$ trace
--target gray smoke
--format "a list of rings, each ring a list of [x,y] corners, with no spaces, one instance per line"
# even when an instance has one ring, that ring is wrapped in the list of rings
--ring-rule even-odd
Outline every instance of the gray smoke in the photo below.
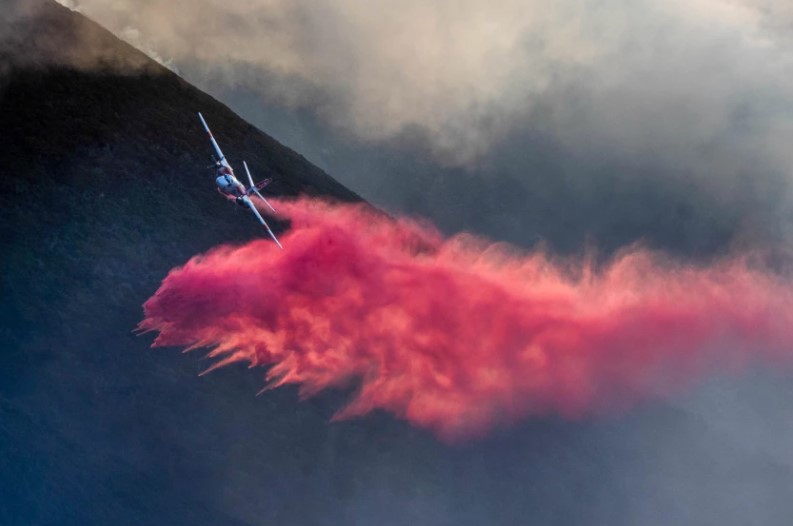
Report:
[[[551,98],[556,109],[549,122],[537,123],[561,142],[586,152],[606,148],[628,155],[675,155],[682,163],[739,126],[738,147],[780,163],[791,161],[786,147],[792,134],[790,117],[778,112],[791,105],[790,57],[783,37],[771,25],[792,17],[787,3],[769,1],[695,0],[584,1],[506,0],[491,5],[474,0],[452,1],[359,2],[354,0],[291,1],[279,0],[232,1],[206,0],[147,1],[71,0],[67,2],[173,67],[188,68],[193,76],[228,88],[252,86],[264,100],[311,111],[331,126],[366,141],[388,141],[413,128],[423,130],[434,155],[448,164],[471,164],[486,157],[497,144],[530,118],[540,103]]]

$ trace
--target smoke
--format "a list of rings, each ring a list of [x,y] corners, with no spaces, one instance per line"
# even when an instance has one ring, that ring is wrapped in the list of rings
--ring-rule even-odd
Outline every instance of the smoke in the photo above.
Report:
[[[588,49],[581,34],[581,20],[565,21],[572,5],[547,10],[516,0],[501,2],[494,6],[475,1],[426,3],[420,1],[363,3],[350,0],[221,2],[214,0],[134,3],[84,0],[69,3],[122,35],[134,31],[136,44],[154,49],[199,78],[212,78],[226,86],[259,84],[262,96],[296,107],[311,107],[333,125],[374,140],[387,140],[414,126],[427,131],[436,149],[450,156],[455,149],[463,159],[477,155],[502,131],[497,121],[505,119],[516,106],[548,89],[555,71],[589,61],[599,49]],[[548,26],[573,26],[551,33]],[[518,64],[530,65],[527,72],[517,68]],[[552,54],[553,63],[544,57]]]
[[[80,17],[64,17],[61,8],[48,0],[4,0],[0,15],[0,86],[7,80],[5,74],[16,68],[37,68],[66,67],[83,71],[100,71],[134,75],[153,71],[147,56],[139,52],[119,54],[115,37],[106,30]]]
[[[252,0],[248,1],[190,0],[133,2],[127,0],[71,0],[67,2],[121,35],[132,35],[135,44],[153,52],[197,83],[222,91],[242,86],[255,90],[263,100],[312,111],[331,126],[365,141],[388,142],[422,130],[435,157],[449,164],[470,164],[483,158],[519,125],[535,122],[537,109],[550,104],[555,112],[550,122],[536,122],[545,132],[577,148],[614,148],[631,152],[656,151],[671,143],[682,156],[738,126],[757,148],[778,136],[780,143],[790,144],[790,119],[775,111],[790,106],[789,49],[777,26],[791,15],[786,3],[769,0],[626,1],[622,0],[503,0],[492,4],[473,0],[410,0],[398,2]]]
[[[736,373],[747,365],[788,363],[793,336],[793,288],[773,275],[754,269],[740,257],[705,267],[678,265],[638,248],[623,253],[606,264],[555,260],[543,252],[522,253],[466,235],[445,239],[431,227],[403,219],[392,220],[362,205],[330,205],[308,200],[279,203],[293,225],[282,241],[288,249],[281,251],[268,241],[256,241],[240,247],[220,247],[170,272],[155,295],[145,303],[142,330],[159,331],[154,346],[212,347],[213,369],[238,361],[266,368],[270,388],[295,383],[304,397],[332,388],[355,388],[349,403],[336,416],[344,419],[383,409],[450,440],[480,436],[492,428],[532,416],[554,414],[571,419],[627,410],[644,400],[668,396],[713,373]]]

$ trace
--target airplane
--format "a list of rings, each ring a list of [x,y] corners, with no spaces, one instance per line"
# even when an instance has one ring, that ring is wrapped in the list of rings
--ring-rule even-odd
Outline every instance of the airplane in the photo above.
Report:
[[[240,206],[249,208],[259,221],[266,229],[279,248],[283,250],[283,247],[249,197],[255,195],[262,201],[274,212],[276,211],[269,202],[261,195],[260,190],[270,183],[272,179],[267,179],[257,184],[254,184],[247,162],[243,161],[244,166],[250,186],[246,189],[244,185],[236,179],[233,170],[219,147],[202,114],[198,112],[199,117],[219,158],[215,160],[216,174],[216,183],[218,192],[229,200]]]

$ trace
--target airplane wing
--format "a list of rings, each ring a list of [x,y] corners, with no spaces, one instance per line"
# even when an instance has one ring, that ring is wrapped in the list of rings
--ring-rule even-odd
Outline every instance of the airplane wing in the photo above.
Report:
[[[204,128],[208,134],[211,142],[215,150],[219,160],[223,165],[228,166],[228,162],[226,161],[225,157],[220,148],[208,126],[202,114],[199,112],[198,114]]]
[[[244,160],[242,165],[244,165],[249,182],[251,191],[256,195],[274,212],[276,211],[271,204],[262,196],[258,190],[265,185],[260,186],[254,185],[252,177],[249,169],[246,162]],[[265,184],[270,181],[266,181],[265,183]]]
[[[262,217],[251,200],[247,196],[243,196],[242,198],[246,204],[257,218],[262,225],[266,228],[270,236],[275,242],[279,248],[283,250],[283,247],[266,222]]]

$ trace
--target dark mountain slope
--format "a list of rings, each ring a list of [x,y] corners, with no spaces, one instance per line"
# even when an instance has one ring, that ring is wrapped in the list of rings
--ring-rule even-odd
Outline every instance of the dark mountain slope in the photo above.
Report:
[[[213,172],[206,169],[211,149],[195,113],[203,110],[231,160],[246,158],[257,178],[274,177],[274,182],[267,190],[279,195],[320,194],[344,200],[358,198],[317,168],[238,118],[228,109],[86,19],[51,2],[5,2],[8,6],[0,20],[0,127],[3,131],[0,143],[0,231],[4,246],[4,308],[16,326],[28,326],[97,305],[91,291],[101,288],[109,300],[127,305],[130,290],[150,291],[168,268],[192,254],[227,240],[242,241],[263,234],[254,220],[231,207],[214,192]],[[80,286],[84,297],[73,291]]]
[[[173,352],[148,350],[149,338],[130,335],[141,316],[141,306],[170,268],[217,244],[263,236],[258,224],[216,195],[208,165],[210,149],[194,113],[203,110],[231,160],[248,160],[257,177],[274,176],[276,193],[309,192],[347,200],[357,198],[300,157],[238,119],[221,104],[193,88],[86,19],[51,2],[0,0],[0,401],[0,525],[67,524],[159,525],[312,524],[458,524],[777,524],[792,516],[793,475],[787,465],[756,451],[750,455],[693,416],[660,406],[623,419],[599,424],[530,423],[469,447],[445,447],[426,435],[380,415],[344,424],[327,422],[340,401],[335,394],[300,403],[292,390],[253,395],[261,386],[261,372],[234,368],[198,378],[207,362]]]
[[[105,524],[122,520],[130,524],[234,524],[233,518],[212,508],[209,489],[227,451],[221,447],[210,453],[208,444],[234,443],[232,437],[199,435],[208,415],[235,411],[230,402],[238,397],[253,410],[249,418],[263,417],[254,409],[267,407],[252,398],[259,380],[235,382],[230,378],[215,389],[195,375],[207,364],[146,350],[150,340],[129,335],[141,316],[141,305],[169,269],[196,253],[227,241],[238,242],[264,235],[252,217],[232,207],[215,193],[210,161],[211,149],[195,113],[202,110],[232,162],[246,159],[257,178],[274,177],[268,192],[278,195],[312,194],[353,201],[359,198],[295,153],[241,120],[227,108],[80,15],[49,1],[1,1],[0,11],[0,267],[0,524]],[[328,414],[316,417],[323,427]]]

